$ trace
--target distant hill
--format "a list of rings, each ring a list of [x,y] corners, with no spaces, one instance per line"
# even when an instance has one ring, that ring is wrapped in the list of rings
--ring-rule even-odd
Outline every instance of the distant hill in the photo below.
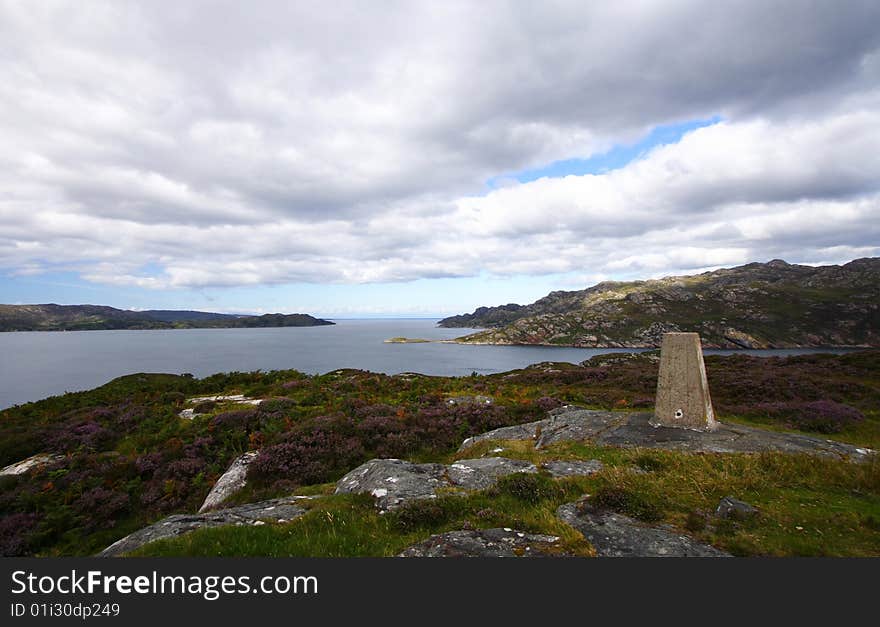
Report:
[[[176,310],[145,310],[147,311],[136,312],[154,319],[166,322],[190,321],[205,320],[218,320],[242,317],[240,315],[198,311]]]
[[[205,328],[295,327],[330,325],[335,323],[305,314],[266,314],[259,316],[243,316],[207,312],[162,310],[144,311],[122,310],[107,306],[85,305],[36,304],[32,305],[0,305],[0,331],[61,331],[84,330],[138,329]]]
[[[557,291],[531,304],[481,307],[472,313],[441,319],[440,327],[482,327],[490,329],[460,338],[463,343],[555,345],[585,347],[658,347],[665,331],[690,331],[700,333],[704,346],[720,348],[778,348],[793,347],[880,346],[880,258],[864,258],[839,266],[815,267],[789,264],[781,259],[687,276],[668,277],[656,280],[601,283],[581,291]]]

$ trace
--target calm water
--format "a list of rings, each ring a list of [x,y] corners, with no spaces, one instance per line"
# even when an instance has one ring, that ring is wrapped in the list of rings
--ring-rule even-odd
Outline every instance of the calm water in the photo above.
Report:
[[[382,341],[395,336],[447,339],[466,334],[468,329],[437,329],[435,320],[395,320],[339,320],[335,326],[298,328],[222,329],[0,333],[0,409],[66,392],[93,388],[119,376],[138,372],[191,373],[200,378],[217,372],[283,369],[295,369],[308,373],[321,373],[347,367],[387,373],[414,372],[433,375],[467,375],[474,371],[483,374],[507,371],[542,361],[564,361],[577,363],[597,354],[629,350],[498,346],[470,346],[450,344],[386,344]],[[757,354],[792,354],[815,351],[787,350],[783,351],[746,351]]]

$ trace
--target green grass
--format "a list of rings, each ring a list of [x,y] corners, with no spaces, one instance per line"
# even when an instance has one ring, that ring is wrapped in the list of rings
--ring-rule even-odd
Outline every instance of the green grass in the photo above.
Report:
[[[810,456],[775,453],[751,454],[692,454],[659,450],[594,447],[583,443],[562,443],[537,452],[530,442],[483,442],[449,459],[474,457],[502,446],[500,455],[539,463],[553,459],[601,459],[606,468],[592,477],[555,480],[543,475],[514,475],[503,480],[494,488],[465,496],[443,495],[435,500],[417,502],[397,512],[379,514],[367,495],[327,495],[309,502],[310,512],[289,524],[208,529],[145,546],[133,554],[143,556],[292,556],[331,557],[390,556],[431,535],[461,528],[509,527],[528,532],[561,536],[560,550],[587,556],[594,551],[578,532],[559,521],[554,514],[558,506],[589,494],[607,506],[654,524],[663,522],[736,555],[805,556],[880,556],[880,460],[859,464]],[[721,498],[730,494],[759,508],[758,516],[744,521],[723,521],[711,515]],[[328,484],[314,491],[326,495]]]
[[[371,497],[363,495],[332,495],[310,503],[311,510],[301,518],[286,524],[255,527],[228,527],[200,530],[177,538],[157,541],[131,554],[137,556],[228,556],[379,557],[396,555],[408,546],[436,533],[465,528],[487,528],[507,526],[528,532],[546,533],[560,537],[559,550],[585,556],[592,555],[591,547],[577,532],[555,518],[555,508],[581,491],[575,482],[568,482],[566,486],[540,494],[535,502],[500,491],[479,493],[469,496],[442,496],[435,500],[416,503],[399,511],[381,514],[375,508]]]

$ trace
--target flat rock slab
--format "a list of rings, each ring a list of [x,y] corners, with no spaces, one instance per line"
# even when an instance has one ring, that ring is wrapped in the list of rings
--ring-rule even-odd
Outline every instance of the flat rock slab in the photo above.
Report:
[[[631,414],[577,409],[570,409],[569,411],[558,413],[550,417],[536,434],[535,441],[535,448],[544,448],[558,442],[571,441],[595,440],[605,433],[624,424]]]
[[[730,555],[710,545],[703,544],[670,528],[647,525],[620,514],[594,508],[586,502],[581,501],[560,506],[557,511],[557,516],[564,522],[578,530],[594,547],[599,557],[729,557]]]
[[[498,457],[461,460],[449,466],[438,464],[419,464],[397,459],[373,459],[349,472],[337,482],[336,493],[370,493],[376,500],[377,507],[382,510],[394,509],[413,499],[436,498],[438,490],[442,488],[461,488],[469,490],[481,490],[490,487],[501,477],[520,472],[535,473],[538,469],[529,462]]]
[[[492,431],[465,439],[458,450],[460,452],[482,441],[491,440],[534,440],[537,427],[544,424],[547,419],[535,422],[499,428]]]
[[[409,547],[397,556],[401,557],[559,557],[569,555],[557,549],[560,538],[555,536],[528,534],[508,528],[494,528],[482,530],[468,530],[454,531],[432,536],[424,541]]]
[[[572,461],[558,460],[543,463],[541,467],[546,470],[554,477],[589,476],[597,473],[605,467],[600,460]]]
[[[708,432],[679,428],[652,426],[649,422],[653,414],[646,412],[631,413],[570,409],[539,421],[495,430],[466,439],[459,450],[463,450],[478,442],[494,440],[532,440],[538,449],[563,441],[587,441],[604,446],[657,448],[693,452],[717,452],[721,453],[777,451],[791,453],[803,453],[848,459],[854,461],[865,461],[874,454],[872,450],[829,440],[792,433],[775,432],[748,426],[719,423],[716,431]]]
[[[99,553],[97,557],[113,557],[127,553],[156,540],[175,537],[203,528],[246,525],[257,526],[270,522],[279,523],[288,522],[301,516],[307,511],[296,503],[308,497],[292,497],[280,498],[224,509],[202,514],[180,514],[172,515],[154,524],[139,530],[119,540]]]
[[[441,464],[419,464],[397,459],[373,459],[352,470],[337,482],[336,493],[370,493],[376,500],[378,507],[383,510],[394,509],[409,500],[424,498],[435,498],[437,489],[450,486],[446,473],[447,467]]]
[[[229,467],[213,486],[199,510],[199,514],[214,509],[233,494],[245,487],[247,480],[247,471],[250,464],[257,456],[258,452],[247,452],[235,459]]]
[[[470,490],[482,490],[490,487],[496,483],[498,479],[504,476],[516,473],[536,473],[537,469],[534,464],[521,460],[516,460],[500,457],[489,457],[458,461],[448,467],[448,477],[452,484]]]

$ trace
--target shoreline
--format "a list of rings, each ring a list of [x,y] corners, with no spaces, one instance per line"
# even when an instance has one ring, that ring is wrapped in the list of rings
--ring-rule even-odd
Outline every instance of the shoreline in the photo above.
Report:
[[[590,350],[637,350],[642,351],[659,350],[661,345],[623,345],[619,344],[609,345],[588,345],[566,344],[533,342],[533,343],[476,341],[461,341],[465,336],[461,338],[447,339],[431,339],[398,337],[386,339],[382,343],[391,344],[417,344],[432,343],[483,346],[506,346],[579,349]],[[703,350],[736,351],[808,350],[812,351],[831,350],[857,351],[862,350],[880,350],[880,346],[866,345],[794,345],[759,347],[729,346],[720,346],[703,342],[702,346]]]

